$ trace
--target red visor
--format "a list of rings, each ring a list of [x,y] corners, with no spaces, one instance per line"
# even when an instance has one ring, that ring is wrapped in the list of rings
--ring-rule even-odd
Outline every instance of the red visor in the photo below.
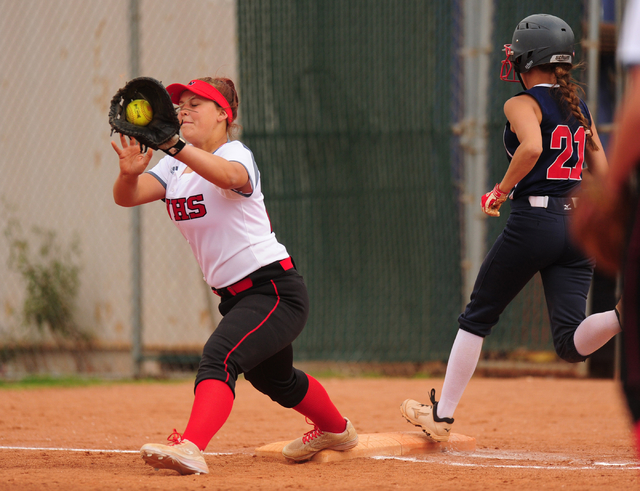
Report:
[[[166,89],[170,96],[173,103],[178,105],[182,93],[186,90],[190,91],[197,95],[216,102],[220,107],[226,110],[229,125],[233,122],[233,116],[230,104],[222,94],[214,87],[208,83],[201,80],[192,80],[187,85],[179,84],[171,84]]]

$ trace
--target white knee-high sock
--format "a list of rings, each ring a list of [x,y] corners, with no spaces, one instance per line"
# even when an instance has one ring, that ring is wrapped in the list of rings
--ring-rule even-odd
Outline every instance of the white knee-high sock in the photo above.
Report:
[[[574,342],[576,349],[580,355],[587,356],[591,354],[601,347],[615,335],[622,331],[616,314],[613,310],[602,313],[593,314],[584,319],[574,333]]]
[[[459,330],[455,339],[448,362],[440,400],[437,407],[437,416],[441,418],[444,417],[453,417],[454,412],[475,370],[480,357],[483,342],[484,338],[470,333],[463,330]]]

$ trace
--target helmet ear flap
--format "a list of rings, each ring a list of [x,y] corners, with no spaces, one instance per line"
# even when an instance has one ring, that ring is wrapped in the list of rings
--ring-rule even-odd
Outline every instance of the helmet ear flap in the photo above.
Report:
[[[518,56],[514,59],[515,72],[519,73],[521,72],[521,68],[522,54]]]
[[[526,54],[525,62],[522,64],[522,54],[519,58],[518,66],[520,67],[520,70],[517,70],[521,73],[529,71],[533,63],[532,59],[535,53],[535,50],[529,50]]]

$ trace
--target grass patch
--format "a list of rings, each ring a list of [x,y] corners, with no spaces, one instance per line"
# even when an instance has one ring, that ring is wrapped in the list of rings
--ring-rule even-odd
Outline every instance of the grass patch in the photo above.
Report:
[[[71,387],[88,386],[101,384],[104,382],[98,379],[69,376],[61,377],[34,375],[30,375],[18,380],[6,381],[0,381],[0,388],[35,388],[58,387]]]
[[[95,377],[67,376],[34,375],[30,375],[18,380],[0,380],[0,389],[29,389],[52,388],[68,388],[131,384],[149,384],[153,383],[162,384],[183,383],[187,378],[154,378],[132,379],[110,379]],[[187,379],[192,381],[192,378]]]

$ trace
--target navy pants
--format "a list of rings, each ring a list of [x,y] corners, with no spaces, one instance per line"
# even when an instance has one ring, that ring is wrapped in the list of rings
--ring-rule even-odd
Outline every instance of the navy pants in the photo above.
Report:
[[[561,358],[570,362],[582,361],[587,358],[577,352],[573,340],[575,330],[585,317],[586,302],[595,263],[586,257],[575,247],[570,238],[569,227],[573,205],[571,198],[550,198],[548,208],[535,208],[530,206],[528,198],[511,201],[512,210],[505,227],[486,257],[480,269],[469,304],[459,318],[460,329],[484,337],[489,335],[493,326],[497,323],[502,312],[538,271],[541,275],[550,321],[555,350]]]
[[[195,384],[206,379],[220,380],[228,384],[235,396],[235,382],[241,373],[257,389],[284,407],[290,408],[299,404],[306,395],[308,388],[308,379],[305,373],[294,368],[292,343],[304,328],[309,312],[309,300],[303,278],[293,268],[254,286],[234,296],[230,294],[223,295],[219,307],[223,318],[205,345],[198,371]]]

